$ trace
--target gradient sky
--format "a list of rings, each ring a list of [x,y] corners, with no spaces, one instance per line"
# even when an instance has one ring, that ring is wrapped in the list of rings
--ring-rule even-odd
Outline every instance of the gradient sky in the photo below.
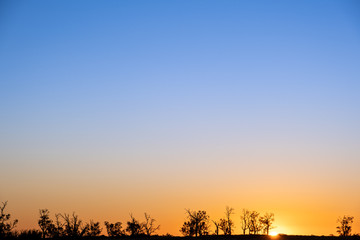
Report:
[[[336,218],[343,215],[354,215],[354,232],[360,231],[360,1],[333,0],[275,1],[179,1],[33,1],[0,1],[0,201],[9,201],[8,211],[19,220],[18,229],[37,227],[38,209],[47,207],[52,214],[75,211],[83,220],[110,221],[128,221],[130,212],[142,220],[144,211],[150,213],[162,227],[160,233],[178,234],[185,217],[185,208],[206,210],[214,220],[222,217],[226,204],[234,208],[235,233],[240,233],[240,212],[242,208],[275,213],[275,231],[290,234],[336,234]]]

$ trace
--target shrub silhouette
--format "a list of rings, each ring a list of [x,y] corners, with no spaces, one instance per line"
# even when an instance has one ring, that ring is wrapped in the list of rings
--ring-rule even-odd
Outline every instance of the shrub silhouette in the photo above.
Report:
[[[16,236],[20,239],[25,239],[27,240],[32,239],[30,240],[35,239],[41,239],[42,237],[42,232],[38,230],[34,229],[29,229],[31,230],[23,230],[16,234]]]
[[[190,209],[186,209],[186,210],[188,221],[185,222],[180,230],[181,233],[186,236],[196,236],[208,235],[209,231],[209,217],[206,213],[206,211],[197,211],[199,212],[188,210]]]
[[[86,231],[84,235],[87,236],[91,237],[100,236],[101,232],[102,232],[102,228],[100,226],[100,222],[95,222],[92,220],[90,220],[90,223],[86,224],[85,229],[86,227]]]
[[[11,235],[11,231],[15,228],[18,222],[18,220],[16,219],[12,221],[10,220],[11,216],[10,214],[5,213],[5,209],[7,205],[7,200],[6,202],[2,202],[2,206],[0,206],[0,237],[6,237]]]
[[[128,232],[130,236],[144,235],[144,230],[143,226],[139,221],[134,218],[132,214],[130,214],[131,220],[127,222],[127,225],[126,232]]]
[[[337,226],[337,233],[341,236],[350,236],[351,234],[352,229],[352,225],[354,217],[352,216],[343,216],[341,219],[341,217],[336,221],[341,225]]]
[[[43,239],[44,238],[56,238],[64,236],[66,236],[64,228],[64,223],[60,220],[62,219],[61,214],[55,214],[55,221],[54,221],[49,217],[50,213],[48,209],[40,209],[39,212],[40,216],[39,217],[38,224],[41,230]]]
[[[53,230],[55,227],[55,226],[49,216],[50,213],[48,209],[41,209],[39,210],[40,218],[38,221],[38,224],[41,230],[42,234],[42,238],[51,237],[52,235]]]
[[[123,231],[122,229],[122,224],[121,222],[111,223],[110,223],[106,221],[104,223],[106,227],[107,233],[109,237],[117,237],[125,235],[124,229]]]

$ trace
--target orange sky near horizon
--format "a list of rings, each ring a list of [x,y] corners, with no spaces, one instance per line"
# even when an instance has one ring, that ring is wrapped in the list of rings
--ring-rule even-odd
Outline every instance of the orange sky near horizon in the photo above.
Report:
[[[307,171],[299,165],[293,164],[297,171],[305,171],[306,175],[301,178],[294,172],[287,172],[281,171],[275,167],[269,166],[265,169],[254,168],[252,164],[247,165],[248,171],[238,175],[236,169],[227,169],[225,161],[214,169],[205,166],[206,171],[200,172],[194,169],[184,177],[186,166],[180,167],[175,172],[161,171],[151,173],[140,167],[137,171],[126,173],[116,174],[116,170],[108,167],[104,164],[98,166],[95,170],[83,169],[77,174],[73,168],[67,168],[59,169],[55,172],[42,172],[39,168],[31,167],[31,163],[22,167],[18,167],[18,176],[21,180],[11,188],[7,188],[2,182],[2,192],[1,197],[8,196],[8,210],[14,218],[19,219],[18,229],[29,228],[37,228],[38,209],[46,208],[50,210],[53,218],[55,213],[71,213],[75,211],[85,222],[91,219],[102,222],[107,221],[113,222],[118,221],[123,222],[123,227],[129,218],[129,213],[133,213],[135,217],[141,221],[145,212],[149,213],[161,226],[159,233],[164,234],[181,235],[179,230],[186,217],[185,209],[200,210],[206,210],[212,220],[217,220],[223,217],[226,205],[236,209],[233,218],[235,225],[235,234],[241,234],[240,221],[240,214],[242,209],[256,210],[262,214],[272,211],[275,215],[274,231],[285,234],[308,235],[336,235],[337,217],[345,215],[354,215],[353,233],[358,233],[360,229],[360,208],[358,202],[360,196],[359,192],[354,191],[357,181],[355,170],[342,179],[335,179],[332,175],[318,176],[316,172]],[[144,174],[155,174],[150,178],[145,178]],[[252,184],[248,184],[252,177],[256,179]],[[227,175],[219,175],[225,170]]]
[[[124,209],[117,207],[118,203],[104,201],[104,203],[89,201],[87,204],[75,201],[71,203],[63,200],[63,204],[55,204],[49,209],[53,220],[55,213],[71,213],[74,211],[85,221],[93,220],[101,222],[105,235],[106,231],[103,222],[106,221],[114,222],[121,221],[124,227],[129,219],[129,214],[133,213],[136,218],[141,221],[144,219],[143,213],[146,212],[156,219],[160,226],[159,234],[164,234],[169,233],[173,235],[182,235],[179,231],[186,217],[185,210],[179,203],[170,203],[175,199],[165,199],[171,202],[164,202],[161,207],[151,207],[149,203],[135,203],[132,208]],[[253,204],[254,208],[247,209],[259,211],[262,214],[266,212],[272,212],[275,214],[274,231],[284,234],[293,235],[328,235],[332,234],[336,235],[336,219],[341,215],[333,208],[329,206],[325,207],[321,205],[315,206],[300,207],[298,204],[293,204],[298,208],[287,209],[279,206],[267,209],[259,204]],[[12,214],[12,219],[19,219],[17,230],[34,228],[39,229],[37,223],[39,214],[37,209],[29,209],[30,204],[26,201],[18,202],[19,209],[14,208],[15,200],[8,204],[8,212]],[[211,220],[217,220],[224,217],[224,213],[225,207],[221,208],[219,205],[213,206],[198,203],[192,205],[191,210],[206,210],[209,215]],[[235,229],[234,234],[242,234],[240,223],[240,213],[242,209],[234,204],[229,206],[235,207],[235,213],[232,218],[235,223]],[[355,216],[352,233],[359,233],[360,227],[359,221],[360,217],[359,214],[344,214]],[[57,205],[69,205],[66,207],[60,207],[56,208]],[[211,230],[214,231],[214,227],[211,223]],[[348,213],[352,210],[348,208]],[[53,205],[48,203],[49,207]]]

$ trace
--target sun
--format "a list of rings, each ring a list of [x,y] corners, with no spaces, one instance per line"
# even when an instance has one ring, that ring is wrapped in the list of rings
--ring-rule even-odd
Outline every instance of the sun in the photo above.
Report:
[[[273,236],[273,237],[278,235],[278,233],[274,231],[272,231],[268,234],[271,236]]]

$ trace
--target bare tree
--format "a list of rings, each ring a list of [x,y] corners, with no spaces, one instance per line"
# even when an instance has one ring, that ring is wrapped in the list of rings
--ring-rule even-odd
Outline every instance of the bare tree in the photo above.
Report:
[[[55,214],[55,222],[52,226],[50,233],[51,237],[54,238],[60,237],[66,235],[65,232],[65,228],[64,230],[65,222],[64,224],[61,220],[62,218],[62,215],[58,213],[59,214]]]
[[[337,234],[338,232],[340,236],[350,236],[351,234],[352,229],[352,225],[354,217],[352,216],[344,216],[341,218],[340,216],[337,221],[339,224],[339,226],[337,226]]]
[[[219,235],[219,229],[220,225],[219,227],[220,223],[213,220],[211,221],[214,223],[215,227],[215,235]]]
[[[261,222],[259,220],[259,213],[255,211],[251,211],[253,212],[250,212],[249,225],[249,234],[259,234],[259,232],[261,231],[262,225],[261,227]]]
[[[233,231],[234,224],[232,220],[231,219],[231,215],[234,214],[234,209],[227,206],[226,208],[225,217],[226,215],[227,227],[227,235],[231,235]]]
[[[71,217],[69,214],[59,215],[63,218],[64,222],[64,232],[66,236],[71,237],[80,237],[86,235],[88,231],[88,227],[87,225],[83,226],[82,222],[79,218],[74,212]]]
[[[273,225],[274,219],[274,214],[272,213],[266,213],[264,216],[260,217],[260,219],[259,220],[263,228],[264,233],[267,235],[269,235],[269,230],[273,228],[272,223]]]
[[[219,220],[219,229],[222,230],[224,235],[231,235],[233,231],[233,228],[234,224],[232,220],[231,219],[231,215],[234,214],[234,209],[227,206],[226,209],[225,214],[225,218]]]
[[[5,209],[7,205],[7,200],[6,202],[2,202],[2,206],[0,206],[0,237],[5,237],[11,234],[11,232],[15,227],[18,222],[18,220],[16,219],[12,221],[10,220],[11,216],[10,214],[6,214],[5,211]]]
[[[124,229],[123,231],[122,229],[122,224],[121,222],[111,223],[110,223],[106,221],[104,223],[106,227],[107,232],[109,237],[116,237],[125,235]]]
[[[41,234],[43,238],[50,237],[50,238],[67,237],[95,236],[100,236],[102,229],[99,222],[95,222],[91,219],[89,223],[84,224],[74,212],[72,215],[66,214],[55,214],[56,219],[54,222],[49,216],[49,209],[40,209],[39,211],[40,215],[40,219],[38,220],[38,224],[41,230],[42,234]]]
[[[249,235],[250,233],[250,226],[249,228],[250,222],[250,211],[246,209],[243,209],[242,214],[240,217],[241,221],[241,228],[243,231],[244,236],[246,234],[246,230],[249,230]]]
[[[151,216],[146,213],[144,213],[145,217],[145,222],[143,224],[144,231],[146,235],[150,236],[158,230],[160,229],[160,225],[157,225],[155,224],[156,220],[152,218],[151,217]]]
[[[201,211],[195,212],[197,211],[191,211],[190,209],[186,209],[186,213],[188,214],[188,221],[185,222],[180,230],[181,233],[186,236],[197,236],[208,235],[209,231],[209,217],[206,213],[206,211]]]
[[[144,234],[144,231],[143,226],[139,221],[134,218],[132,214],[130,214],[131,220],[127,222],[127,226],[126,231],[130,234],[128,235],[135,236]]]

